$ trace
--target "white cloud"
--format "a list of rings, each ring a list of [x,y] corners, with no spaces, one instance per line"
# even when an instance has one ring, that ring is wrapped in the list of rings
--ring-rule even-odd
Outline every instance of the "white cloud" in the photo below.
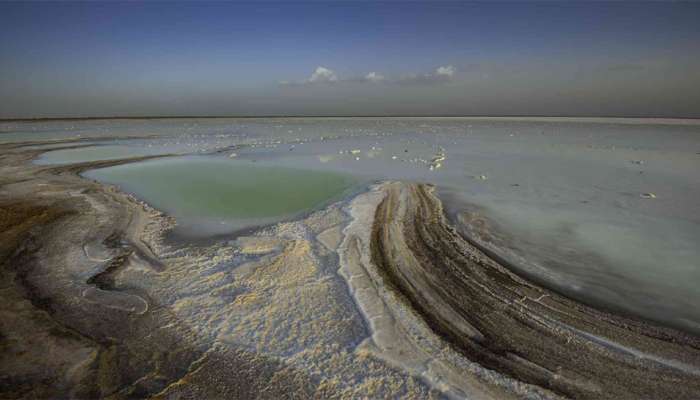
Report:
[[[370,72],[365,76],[365,80],[371,82],[380,82],[384,80],[384,76],[378,73],[374,72]]]
[[[434,72],[422,74],[412,74],[404,76],[398,80],[399,83],[414,84],[437,84],[450,81],[455,76],[457,69],[451,65],[440,66],[434,70]]]
[[[456,71],[455,67],[451,65],[446,65],[448,66],[441,66],[436,69],[435,74],[437,76],[452,78],[454,75]]]
[[[318,66],[307,81],[310,83],[318,83],[337,82],[338,78],[336,74],[333,70],[326,68],[322,66]]]
[[[370,71],[364,76],[358,76],[346,78],[339,77],[334,70],[323,66],[317,66],[308,79],[301,81],[282,81],[278,83],[282,86],[295,86],[319,84],[340,83],[347,84],[370,83],[376,83],[419,84],[436,84],[448,82],[452,80],[456,74],[457,70],[454,66],[450,65],[438,66],[433,72],[418,74],[411,74],[396,78],[386,77],[380,73],[375,71]]]

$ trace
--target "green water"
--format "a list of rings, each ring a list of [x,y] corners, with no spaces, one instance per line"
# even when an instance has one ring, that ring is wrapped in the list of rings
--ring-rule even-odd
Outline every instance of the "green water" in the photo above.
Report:
[[[85,173],[87,177],[118,186],[144,200],[153,206],[185,220],[185,224],[194,219],[217,220],[241,219],[239,220],[264,219],[288,216],[316,207],[340,196],[356,182],[352,177],[338,173],[256,165],[250,162],[204,157],[180,157],[172,159],[160,159],[94,170]]]

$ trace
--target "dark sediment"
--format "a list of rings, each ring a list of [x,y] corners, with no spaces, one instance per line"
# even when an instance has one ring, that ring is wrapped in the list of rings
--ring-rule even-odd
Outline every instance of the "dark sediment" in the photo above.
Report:
[[[435,332],[442,336],[458,351],[471,360],[516,379],[546,388],[566,397],[588,399],[700,399],[700,341],[697,337],[675,330],[589,308],[519,277],[469,243],[447,224],[441,205],[429,186],[397,183],[387,185],[385,198],[377,209],[372,234],[372,258],[389,286],[400,293],[405,301],[422,316]]]

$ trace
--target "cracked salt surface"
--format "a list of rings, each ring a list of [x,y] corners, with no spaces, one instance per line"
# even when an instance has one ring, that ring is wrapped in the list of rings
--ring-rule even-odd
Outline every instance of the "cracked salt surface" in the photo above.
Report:
[[[157,302],[171,309],[175,318],[190,327],[193,333],[224,353],[233,349],[243,348],[281,360],[290,366],[310,374],[323,388],[346,398],[366,397],[379,398],[386,397],[425,398],[438,393],[425,384],[422,378],[402,371],[399,365],[389,364],[360,345],[370,334],[342,280],[337,274],[338,258],[330,248],[349,219],[339,204],[335,204],[298,221],[280,224],[259,230],[251,235],[205,247],[192,248],[185,246],[180,248],[156,245],[155,250],[167,265],[166,274],[152,274],[133,269],[126,269],[119,274],[118,279],[144,289],[156,288]],[[325,244],[316,240],[324,236]]]

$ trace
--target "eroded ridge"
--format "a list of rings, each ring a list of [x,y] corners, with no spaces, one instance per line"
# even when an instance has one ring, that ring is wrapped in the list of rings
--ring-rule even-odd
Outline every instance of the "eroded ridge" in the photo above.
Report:
[[[602,312],[574,302],[556,293],[522,279],[489,257],[456,232],[446,221],[441,205],[429,185],[388,183],[380,188],[386,194],[376,208],[371,235],[371,260],[385,284],[391,288],[405,304],[417,312],[432,330],[468,359],[505,376],[544,388],[566,397],[591,399],[656,398],[691,399],[700,397],[700,343],[698,338],[673,330]]]

